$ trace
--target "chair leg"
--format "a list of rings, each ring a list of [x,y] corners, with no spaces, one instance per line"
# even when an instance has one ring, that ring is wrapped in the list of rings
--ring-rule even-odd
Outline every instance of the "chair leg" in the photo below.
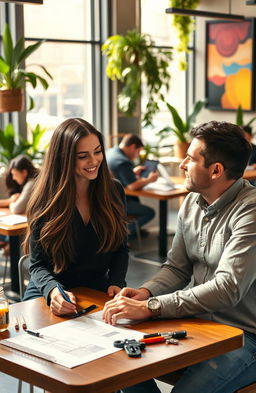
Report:
[[[17,393],[22,393],[22,380],[19,379],[18,382],[18,388]]]
[[[3,277],[3,286],[5,283],[7,272],[8,258],[9,257],[5,257],[5,263]]]
[[[140,227],[138,222],[135,218],[134,222],[136,229],[138,243],[139,249],[141,249],[142,241],[141,243],[141,238]]]

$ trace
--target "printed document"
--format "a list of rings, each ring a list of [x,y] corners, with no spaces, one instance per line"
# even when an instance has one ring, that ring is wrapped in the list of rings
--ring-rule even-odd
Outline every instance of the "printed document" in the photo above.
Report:
[[[101,321],[91,319],[85,316],[77,318],[66,321],[37,330],[43,337],[36,337],[25,333],[15,337],[3,340],[0,343],[7,346],[26,352],[64,366],[70,368],[80,365],[121,350],[113,346],[114,340],[135,339],[141,339],[144,333],[122,327],[111,326]]]
[[[12,214],[13,215],[9,215],[1,216],[0,220],[0,224],[2,223],[8,225],[13,225],[17,224],[26,223],[27,221],[27,217],[22,215],[18,215]]]

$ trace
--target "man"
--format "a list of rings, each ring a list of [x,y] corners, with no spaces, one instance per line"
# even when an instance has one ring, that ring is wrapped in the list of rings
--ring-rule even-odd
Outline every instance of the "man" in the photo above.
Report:
[[[133,161],[138,157],[140,152],[143,147],[143,144],[141,140],[137,135],[127,134],[123,138],[120,144],[108,150],[106,156],[108,164],[112,173],[121,183],[125,187],[131,190],[137,190],[141,189],[146,185],[157,180],[158,176],[157,172],[150,172],[146,178],[139,176],[144,168],[143,166],[134,167]],[[137,219],[140,227],[141,227],[151,220],[155,214],[154,210],[150,207],[140,203],[139,198],[131,196],[127,196],[127,215],[135,216]],[[131,237],[136,236],[136,229],[134,223],[129,223],[129,232]],[[142,235],[146,234],[146,231],[141,231]]]
[[[246,140],[240,127],[229,123],[212,121],[192,129],[191,134],[193,138],[186,157],[180,165],[185,172],[187,189],[191,192],[186,198],[179,212],[177,231],[167,261],[159,272],[149,281],[142,285],[140,289],[124,288],[116,298],[106,303],[103,314],[103,320],[114,325],[119,318],[143,319],[147,317],[178,318],[196,316],[241,328],[245,333],[245,346],[237,350],[187,368],[173,388],[172,393],[232,393],[238,389],[256,380],[256,309],[255,305],[256,293],[256,190],[242,176],[251,152],[251,146]],[[160,392],[153,380],[123,390],[127,392]],[[193,285],[186,289],[193,275]]]

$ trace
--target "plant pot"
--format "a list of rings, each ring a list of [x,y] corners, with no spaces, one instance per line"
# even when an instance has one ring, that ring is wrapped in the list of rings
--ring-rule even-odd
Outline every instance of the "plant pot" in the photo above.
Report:
[[[7,112],[22,111],[24,107],[24,90],[22,89],[10,89],[8,90],[0,90],[0,113]]]
[[[186,157],[186,153],[189,147],[190,143],[186,142],[175,141],[177,142],[174,145],[174,156],[178,158],[183,159]]]

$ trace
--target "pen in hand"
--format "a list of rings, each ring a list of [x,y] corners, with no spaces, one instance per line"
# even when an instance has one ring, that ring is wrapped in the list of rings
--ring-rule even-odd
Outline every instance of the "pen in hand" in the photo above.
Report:
[[[73,304],[72,302],[61,286],[57,283],[57,287],[61,294],[64,299],[68,302]]]

